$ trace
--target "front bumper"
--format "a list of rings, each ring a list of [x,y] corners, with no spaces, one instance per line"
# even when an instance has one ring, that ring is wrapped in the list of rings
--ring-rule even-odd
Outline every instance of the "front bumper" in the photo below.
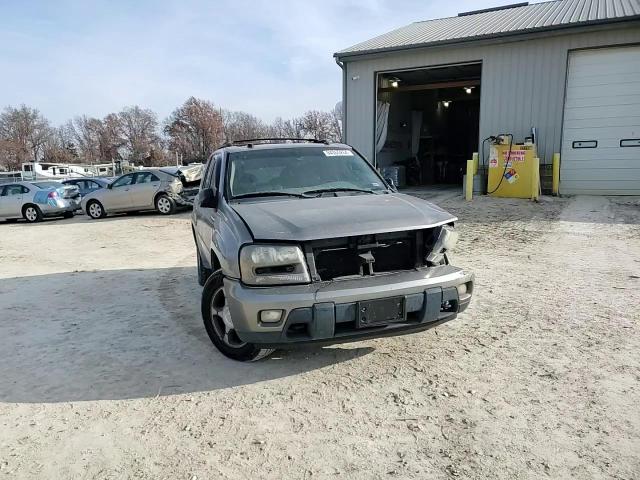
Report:
[[[453,319],[469,305],[473,290],[473,276],[451,265],[443,265],[414,271],[297,286],[248,287],[236,280],[226,278],[224,282],[227,301],[236,331],[241,340],[269,347],[278,347],[303,343],[337,343],[366,338],[412,333],[430,328]],[[359,329],[356,324],[358,302],[404,296],[406,318],[402,322]],[[260,310],[284,309],[283,319],[276,324],[266,324],[259,321]],[[467,293],[459,296],[457,287],[466,283]]]

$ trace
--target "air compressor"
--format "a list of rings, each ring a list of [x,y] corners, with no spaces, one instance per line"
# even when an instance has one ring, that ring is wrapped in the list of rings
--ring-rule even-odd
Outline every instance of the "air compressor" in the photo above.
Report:
[[[487,165],[487,194],[494,197],[524,198],[537,199],[539,194],[539,162],[537,155],[535,140],[535,129],[532,129],[532,136],[527,138],[523,144],[514,143],[512,134],[501,134],[489,137],[483,141],[483,157],[484,155],[484,143],[489,142],[489,152]]]

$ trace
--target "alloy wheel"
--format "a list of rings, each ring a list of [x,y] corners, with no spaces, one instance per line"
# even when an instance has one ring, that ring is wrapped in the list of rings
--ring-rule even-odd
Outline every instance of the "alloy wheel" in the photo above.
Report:
[[[28,207],[25,211],[25,215],[28,220],[32,222],[36,221],[37,220],[38,214],[35,208],[33,207]]]
[[[223,288],[221,287],[213,294],[211,302],[211,322],[216,335],[228,346],[232,348],[240,348],[246,345],[238,336],[233,325],[228,305],[226,304],[226,300]]]

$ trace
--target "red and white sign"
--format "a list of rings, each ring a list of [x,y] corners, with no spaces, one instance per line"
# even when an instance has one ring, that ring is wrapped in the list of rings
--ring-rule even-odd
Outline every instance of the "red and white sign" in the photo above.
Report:
[[[503,164],[509,159],[509,163],[524,163],[526,151],[524,150],[512,150],[510,153],[508,149],[502,151],[502,156]]]

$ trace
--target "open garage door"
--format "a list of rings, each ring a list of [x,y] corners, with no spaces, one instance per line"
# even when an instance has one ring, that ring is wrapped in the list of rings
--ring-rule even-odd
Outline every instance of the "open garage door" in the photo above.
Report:
[[[460,186],[466,167],[466,162],[478,149],[482,63],[475,62],[455,65],[426,67],[410,70],[381,72],[378,76],[377,105],[377,119],[381,113],[387,113],[385,135],[381,140],[376,136],[376,165],[397,182],[399,187],[428,186]],[[397,174],[388,174],[391,170]]]
[[[561,179],[560,190],[562,194],[629,195],[640,195],[640,46],[576,51],[570,53],[564,116],[561,164]]]

